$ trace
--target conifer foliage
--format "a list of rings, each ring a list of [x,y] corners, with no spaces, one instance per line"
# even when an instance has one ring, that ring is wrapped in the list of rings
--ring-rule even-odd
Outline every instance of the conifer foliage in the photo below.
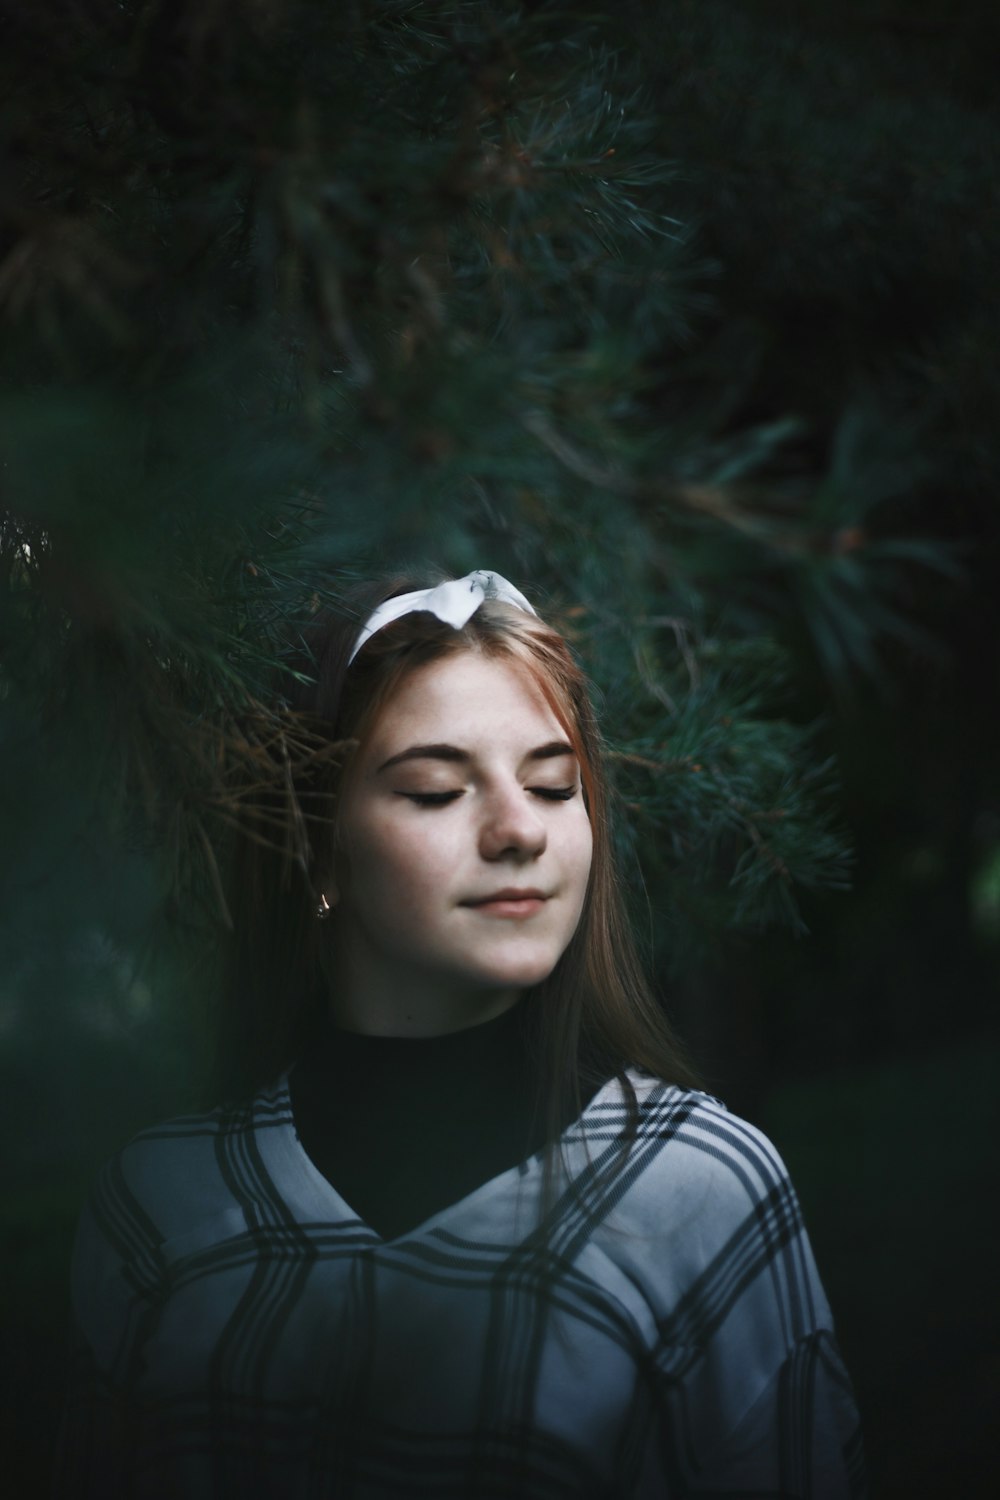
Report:
[[[884,574],[907,556],[885,542],[869,556],[845,491],[868,463],[871,501],[906,489],[908,473],[887,467],[861,417],[847,419],[825,475],[804,459],[799,425],[782,409],[745,417],[696,372],[718,272],[681,205],[688,164],[667,153],[637,48],[616,47],[598,8],[423,0],[55,0],[44,7],[5,5],[0,242],[0,443],[3,467],[0,602],[7,1004],[23,1026],[57,986],[63,1015],[85,999],[92,1019],[111,1027],[151,998],[154,1013],[178,1001],[136,964],[151,921],[169,914],[197,946],[226,916],[216,873],[234,817],[233,776],[288,728],[268,705],[267,680],[301,623],[357,576],[407,560],[503,570],[569,632],[600,687],[624,854],[640,854],[667,951],[681,955],[687,938],[796,917],[795,890],[844,882],[847,852],[833,825],[827,768],[792,710],[766,575],[808,578],[831,669],[843,672],[893,615]]]

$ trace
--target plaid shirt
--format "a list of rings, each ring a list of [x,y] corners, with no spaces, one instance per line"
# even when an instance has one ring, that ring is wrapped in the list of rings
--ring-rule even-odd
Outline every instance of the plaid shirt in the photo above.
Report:
[[[640,1105],[639,1135],[624,1153],[619,1138],[628,1118],[620,1084],[608,1082],[561,1139],[568,1172],[544,1204],[540,1158],[503,1173],[410,1232],[385,1242],[358,1217],[314,1167],[296,1137],[285,1078],[240,1109],[183,1117],[143,1132],[104,1169],[81,1223],[74,1263],[74,1302],[81,1337],[80,1375],[64,1421],[56,1494],[69,1496],[377,1500],[414,1495],[457,1500],[574,1497],[839,1497],[864,1493],[857,1415],[791,1182],[768,1139],[711,1098],[632,1074]]]

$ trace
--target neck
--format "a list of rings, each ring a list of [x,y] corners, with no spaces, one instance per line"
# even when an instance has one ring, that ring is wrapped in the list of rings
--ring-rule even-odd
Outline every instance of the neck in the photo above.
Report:
[[[342,953],[338,962],[327,966],[330,1016],[337,1028],[371,1036],[424,1038],[458,1032],[493,1020],[512,1008],[524,992],[517,988],[450,988],[438,979],[423,985],[418,977],[408,976],[405,984],[386,981],[380,976],[364,972],[364,966],[352,961],[349,953]]]

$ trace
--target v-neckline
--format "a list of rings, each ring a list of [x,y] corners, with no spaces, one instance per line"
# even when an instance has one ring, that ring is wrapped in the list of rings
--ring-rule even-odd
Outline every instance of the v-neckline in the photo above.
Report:
[[[477,1199],[498,1194],[499,1185],[511,1180],[519,1182],[521,1192],[530,1178],[541,1173],[541,1152],[536,1152],[516,1164],[497,1173],[459,1198],[437,1210],[415,1225],[395,1235],[384,1237],[359,1214],[310,1157],[299,1137],[292,1108],[289,1069],[277,1079],[273,1095],[279,1118],[286,1123],[283,1144],[298,1168],[299,1179],[312,1198],[332,1200],[344,1213],[338,1218],[355,1226],[369,1237],[366,1247],[374,1249],[391,1249],[428,1236],[441,1227],[444,1220],[466,1214]],[[611,1078],[601,1086],[576,1117],[567,1124],[555,1143],[557,1148],[563,1146],[571,1133],[582,1128],[589,1115],[600,1105],[607,1102],[611,1087],[620,1087],[616,1078]],[[634,1084],[636,1080],[629,1069],[629,1075]]]

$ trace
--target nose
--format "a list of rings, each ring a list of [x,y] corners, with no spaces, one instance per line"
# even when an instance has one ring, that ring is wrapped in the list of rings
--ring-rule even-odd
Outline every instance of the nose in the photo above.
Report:
[[[519,783],[511,786],[496,788],[486,800],[479,835],[479,849],[483,858],[492,861],[508,858],[528,862],[538,857],[545,849],[547,840],[547,829],[538,809],[532,805],[529,794]]]

